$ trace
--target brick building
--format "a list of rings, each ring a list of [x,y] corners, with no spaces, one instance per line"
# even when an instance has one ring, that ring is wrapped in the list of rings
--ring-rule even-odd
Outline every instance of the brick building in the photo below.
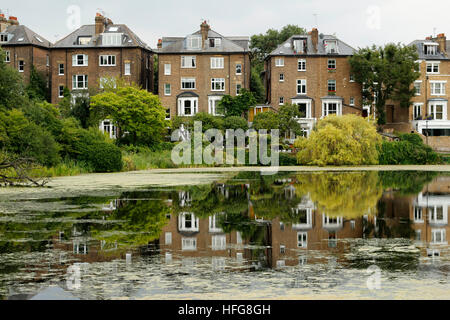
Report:
[[[159,66],[159,96],[162,103],[167,109],[168,117],[179,116],[192,116],[199,112],[208,112],[215,115],[217,103],[225,95],[236,96],[241,88],[250,89],[249,37],[225,37],[210,29],[209,23],[203,22],[200,30],[185,37],[166,37],[161,39],[158,44]]]
[[[0,14],[0,45],[6,54],[5,62],[12,67],[19,71],[22,75],[26,84],[30,82],[31,67],[33,66],[45,77],[48,83],[50,77],[50,48],[52,44],[46,39],[34,32],[24,25],[20,25],[17,18],[12,16],[10,16],[7,20],[4,14]]]
[[[305,136],[309,135],[317,120],[331,114],[341,115],[350,113],[365,114],[370,114],[370,106],[363,109],[360,105],[361,101],[361,86],[352,80],[348,58],[354,54],[354,49],[334,36],[319,34],[318,29],[314,29],[307,35],[296,35],[291,37],[267,56],[265,63],[265,84],[268,104],[274,109],[278,109],[280,105],[287,103],[297,104],[304,116],[299,120],[303,126]]]
[[[149,91],[153,91],[153,51],[124,24],[115,24],[109,19],[97,13],[94,25],[84,25],[53,45],[51,57],[52,73],[52,103],[58,103],[63,96],[63,88],[69,88],[73,93],[90,88],[100,88],[105,78],[122,78],[126,81],[135,83]]]
[[[415,81],[414,86],[416,90],[416,95],[412,98],[410,108],[401,108],[398,103],[388,101],[386,105],[386,118],[387,122],[385,128],[403,132],[417,132],[422,135],[424,141],[437,151],[450,151],[450,108],[448,101],[450,94],[447,84],[448,79],[450,75],[450,41],[447,41],[445,34],[440,34],[435,37],[427,37],[426,39],[413,41],[410,45],[415,47],[419,56],[419,65],[420,77]]]

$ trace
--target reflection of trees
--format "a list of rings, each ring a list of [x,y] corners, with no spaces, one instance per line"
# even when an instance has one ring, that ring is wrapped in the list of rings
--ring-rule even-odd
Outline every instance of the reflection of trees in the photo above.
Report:
[[[374,211],[378,200],[381,198],[383,189],[379,182],[378,176],[378,172],[357,172],[355,173],[333,173],[301,174],[297,175],[297,184],[295,185],[298,196],[306,195],[308,194],[319,210],[329,216],[343,216],[347,218],[356,218]]]
[[[99,229],[91,228],[91,233],[94,238],[108,242],[116,243],[120,246],[135,246],[146,245],[150,242],[159,239],[162,229],[168,223],[167,214],[171,213],[169,207],[163,200],[132,200],[125,201],[124,205],[119,208],[108,217],[108,220],[114,221],[121,220],[121,224],[115,222],[111,225],[100,225],[94,226]]]
[[[436,172],[410,171],[389,171],[385,172],[379,172],[379,176],[383,187],[386,189],[390,188],[395,190],[404,195],[415,195],[419,193],[423,190],[424,185],[429,183],[439,174]]]

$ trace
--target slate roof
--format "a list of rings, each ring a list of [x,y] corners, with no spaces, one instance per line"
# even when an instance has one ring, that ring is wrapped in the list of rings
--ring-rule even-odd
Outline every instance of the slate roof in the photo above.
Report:
[[[53,47],[56,48],[89,48],[106,47],[102,45],[102,39],[101,35],[95,36],[95,25],[83,25],[78,29],[73,32],[62,39],[56,42]],[[151,50],[151,48],[145,43],[133,32],[125,25],[121,24],[114,24],[108,25],[105,29],[104,34],[113,33],[123,33],[122,44],[119,46],[109,46],[112,47],[139,47],[144,49]],[[92,37],[89,43],[82,45],[77,44],[78,37],[88,36]]]
[[[450,41],[447,41],[447,54],[442,54],[444,53],[439,52],[435,55],[426,55],[424,51],[424,47],[423,44],[425,43],[429,43],[433,42],[437,44],[437,42],[432,40],[416,40],[409,44],[409,46],[416,46],[420,61],[421,60],[449,60],[450,55],[450,51],[449,46]]]
[[[248,52],[250,39],[249,37],[226,37],[221,35],[213,30],[208,30],[208,38],[222,38],[221,45],[218,47],[209,47],[209,43],[207,43],[205,49],[187,49],[185,43],[186,37],[166,37],[162,38],[162,48],[157,50],[158,54],[173,53],[237,53]],[[201,31],[199,30],[191,35],[201,35]]]
[[[6,46],[13,45],[33,45],[46,48],[50,48],[53,44],[27,27],[23,25],[9,25],[6,30],[3,34],[7,34],[12,35],[8,42],[1,44]]]
[[[299,56],[297,55],[318,56],[322,55],[341,56],[348,56],[353,55],[356,51],[355,49],[336,37],[332,35],[325,35],[321,34],[319,35],[317,52],[315,51],[313,46],[311,34],[306,35],[295,35],[291,37],[279,46],[267,56],[288,56],[292,55]],[[294,51],[293,40],[296,39],[306,39],[307,47],[306,53],[297,53]],[[337,44],[338,52],[331,54],[326,53],[325,44],[325,40],[336,40]]]

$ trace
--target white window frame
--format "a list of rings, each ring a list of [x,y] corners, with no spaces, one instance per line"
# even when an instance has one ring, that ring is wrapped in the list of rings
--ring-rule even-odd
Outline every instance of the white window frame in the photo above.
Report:
[[[103,33],[102,36],[102,46],[118,46],[122,45],[123,33]]]
[[[329,108],[330,104],[336,104],[336,113],[332,113],[339,116],[342,115],[342,101],[340,100],[336,100],[328,99],[322,101],[322,117],[326,117],[326,116],[330,115],[330,110]]]
[[[131,75],[131,62],[125,62],[124,65],[124,75],[128,76]]]
[[[439,81],[432,80],[431,82],[430,80],[430,87],[431,95],[436,96],[445,96],[446,94],[446,86],[447,80]],[[440,89],[438,93],[436,89],[438,87],[435,85],[439,85],[439,86]]]
[[[332,54],[339,53],[338,44],[337,45],[337,40],[325,40],[324,42],[325,50],[327,54]],[[336,46],[333,48],[331,48],[330,44],[334,44]],[[332,52],[332,49],[334,49],[334,52]]]
[[[219,227],[218,227],[217,223],[218,221],[218,217],[221,215],[219,214],[214,214],[213,216],[209,216],[209,232],[212,233],[222,233],[223,231],[223,229]]]
[[[88,75],[82,75],[77,74],[72,76],[72,89],[75,90],[83,90],[88,89]],[[78,77],[84,77],[83,81],[79,82],[78,80]],[[81,87],[79,87],[78,84],[81,83],[84,85]],[[78,85],[75,85],[76,84]]]
[[[427,55],[437,55],[438,49],[438,43],[425,43],[424,46],[424,54]]]
[[[308,233],[306,232],[297,232],[297,247],[300,248],[305,248],[305,250],[308,246]],[[302,236],[300,240],[299,237],[301,236]]]
[[[211,247],[213,251],[222,251],[226,250],[227,246],[226,235],[215,235],[211,236]]]
[[[215,91],[224,92],[225,90],[225,78],[211,78],[211,91]],[[219,85],[219,89],[217,89],[216,85]]]
[[[171,75],[171,64],[166,63],[165,65],[164,63],[164,75],[169,76]]]
[[[11,51],[7,50],[5,52],[5,62],[7,63],[11,62],[10,56],[10,52]]]
[[[224,69],[224,57],[211,57],[210,60],[210,68],[213,69]]]
[[[195,115],[198,111],[199,106],[198,105],[198,97],[190,97],[188,98],[178,98],[178,114],[179,116],[183,116],[190,117]],[[191,101],[191,113],[186,115],[185,110],[184,102],[190,100]]]
[[[58,97],[60,98],[64,98],[64,87],[65,89],[64,85],[59,85],[58,88]],[[62,91],[61,89],[62,87]]]
[[[191,50],[200,49],[202,46],[202,37],[198,36],[188,36],[186,39],[186,47]],[[195,46],[193,45],[196,44]]]
[[[196,78],[188,78],[182,77],[181,80],[181,90],[196,90]],[[193,84],[193,88],[185,85],[189,83]]]
[[[108,119],[106,119],[102,121],[101,120],[99,128],[102,133],[108,133],[110,138],[112,139],[116,139],[117,135],[117,128],[114,124],[112,120]]]
[[[283,106],[285,102],[284,101],[284,97],[279,97],[279,103],[280,107],[282,104]]]
[[[431,232],[431,243],[434,244],[447,244],[446,235],[446,230],[442,228],[443,229],[432,229]],[[436,235],[439,234],[439,240],[438,242]]]
[[[242,72],[243,68],[241,63],[237,63],[236,66],[236,75],[242,75]],[[240,70],[240,72],[237,71]]]
[[[413,120],[415,120],[422,116],[422,109],[423,103],[414,103],[413,106]]]
[[[418,80],[414,82],[414,87],[416,90],[415,96],[416,94],[416,96],[420,96],[422,92],[422,81],[420,80]]]
[[[172,233],[170,232],[166,232],[165,235],[165,243],[163,244],[168,245],[172,245]]]
[[[440,72],[440,61],[427,61],[426,66],[426,73],[429,74],[439,74]],[[428,67],[431,67],[431,71],[427,70],[430,68]],[[437,67],[437,71],[435,71],[435,67]]]
[[[428,107],[428,114],[432,116],[433,118],[433,120],[437,120],[439,121],[443,120],[447,120],[447,102],[445,101],[430,101]],[[442,119],[437,119],[436,114],[436,106],[438,105],[442,105]]]
[[[186,69],[193,69],[197,67],[196,58],[196,56],[181,56],[181,68]]]
[[[72,66],[75,67],[83,67],[88,66],[88,55],[86,54],[73,54],[72,57]],[[84,57],[82,58],[82,62],[81,64],[79,59],[80,57]]]
[[[284,67],[285,63],[284,65],[284,58],[276,58],[275,61],[275,66],[278,67]]]
[[[18,63],[18,71],[21,73],[23,73],[25,68],[25,61],[23,60],[19,60]]]
[[[165,83],[164,86],[164,95],[167,96],[171,96],[172,92],[171,94],[171,84],[169,83]]]
[[[349,101],[349,105],[351,106],[355,106],[355,98],[354,97],[350,97]]]
[[[236,86],[236,96],[240,95],[240,91],[242,90],[242,85],[241,83],[237,83]]]
[[[285,78],[284,73],[280,73],[279,76],[279,82],[284,82],[285,80]]]
[[[296,91],[298,95],[306,95],[307,93],[307,80],[305,79],[297,79],[297,84]],[[299,88],[305,89],[303,90],[299,90]],[[302,92],[303,91],[305,92]]]
[[[337,63],[336,59],[328,59],[327,64],[327,69],[330,70],[336,70],[337,68]],[[330,65],[334,65],[334,67],[330,67]]]
[[[312,117],[312,111],[311,104],[312,104],[311,100],[307,99],[292,99],[292,104],[296,104],[297,105],[302,104],[306,104],[306,113],[304,118],[300,118],[303,119],[311,119]]]
[[[196,214],[189,212],[184,212],[179,214],[178,218],[179,226],[179,231],[190,232],[199,232],[199,218],[194,215]],[[186,226],[186,221],[187,223],[186,217],[190,215],[191,220],[189,220],[191,224],[191,226],[190,227]]]
[[[447,225],[448,223],[448,208],[445,204],[445,206],[441,205],[436,205],[428,208],[428,213],[429,223],[436,224]],[[437,214],[437,213],[439,207],[442,211],[442,219],[438,219]]]
[[[183,237],[181,240],[182,246],[182,251],[196,251],[197,249],[197,238],[194,237],[188,238]]]
[[[112,66],[116,66],[116,55],[99,55],[99,66],[108,67]]]
[[[330,92],[336,92],[337,90],[337,81],[334,79],[329,79],[327,82],[327,91]],[[334,90],[330,90],[330,85],[333,85],[334,83]]]
[[[223,114],[218,113],[217,110],[217,103],[222,100],[222,96],[212,96],[208,97],[208,113],[214,116],[220,116]]]
[[[59,63],[58,66],[58,75],[60,75],[60,76],[65,74],[65,67],[64,63]],[[62,73],[61,71],[62,69]]]
[[[306,72],[306,59],[299,59],[298,62],[297,68],[299,72]]]

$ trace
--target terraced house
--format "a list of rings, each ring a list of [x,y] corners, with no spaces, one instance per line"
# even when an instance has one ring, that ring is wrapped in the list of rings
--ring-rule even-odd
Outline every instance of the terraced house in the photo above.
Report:
[[[206,21],[201,24],[200,30],[184,37],[166,37],[161,39],[158,44],[159,66],[159,96],[163,105],[167,108],[167,119],[176,116],[192,116],[199,112],[206,112],[217,115],[217,103],[225,95],[237,96],[242,88],[250,89],[250,81],[249,37],[226,37],[212,30]]]
[[[355,49],[332,35],[319,34],[318,29],[313,29],[309,34],[292,36],[267,56],[265,63],[265,84],[268,104],[275,109],[286,103],[297,104],[303,116],[299,120],[303,128],[304,135],[308,136],[317,120],[331,114],[340,115],[354,113],[366,116],[370,114],[370,107],[360,107],[361,99],[361,86],[352,79],[348,58],[354,54]]]
[[[5,61],[7,64],[19,71],[23,76],[25,83],[29,83],[32,66],[45,77],[48,84],[50,79],[50,48],[52,44],[47,40],[24,25],[20,25],[17,17],[10,16],[7,20],[4,14],[0,14],[0,45],[6,54]]]
[[[134,33],[125,24],[115,24],[109,19],[97,13],[94,25],[84,25],[61,40],[55,43],[52,49],[51,63],[52,67],[52,103],[58,103],[63,96],[64,87],[75,93],[91,88],[101,88],[106,78],[123,78],[126,82],[138,84],[149,91],[153,91],[153,51]]]

